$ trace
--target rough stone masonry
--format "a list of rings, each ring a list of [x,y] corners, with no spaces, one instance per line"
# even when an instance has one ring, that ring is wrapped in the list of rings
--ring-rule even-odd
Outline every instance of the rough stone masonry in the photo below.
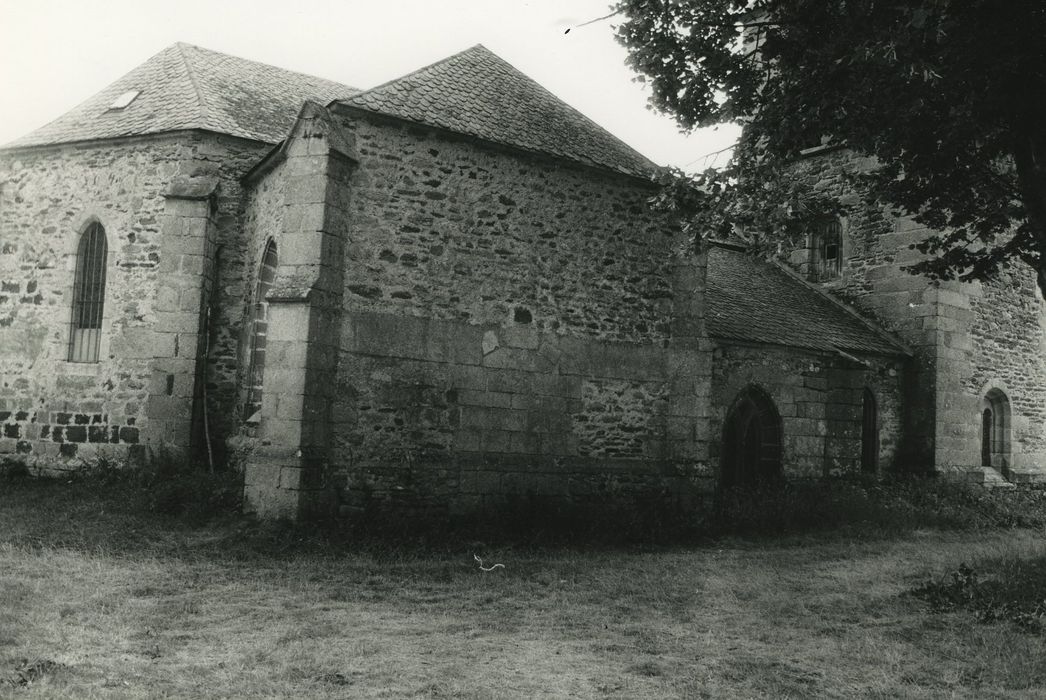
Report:
[[[687,511],[701,507],[724,483],[744,487],[791,478],[842,478],[907,469],[935,469],[979,480],[1037,481],[1044,472],[1043,300],[1022,272],[986,286],[932,285],[901,270],[924,231],[869,207],[836,224],[837,275],[825,278],[827,248],[817,234],[784,261],[757,259],[732,242],[691,247],[675,221],[649,207],[654,165],[481,46],[367,91],[178,43],[166,49],[78,108],[0,151],[0,457],[48,471],[145,460],[165,450],[199,460],[207,450],[225,467],[243,470],[247,507],[264,518],[385,510],[431,519],[490,509],[517,497],[596,508],[644,503]],[[844,151],[825,150],[797,164],[795,174],[854,202],[842,173],[867,165]],[[76,351],[88,292],[101,309],[97,357]],[[104,232],[104,255],[83,253],[85,236]]]

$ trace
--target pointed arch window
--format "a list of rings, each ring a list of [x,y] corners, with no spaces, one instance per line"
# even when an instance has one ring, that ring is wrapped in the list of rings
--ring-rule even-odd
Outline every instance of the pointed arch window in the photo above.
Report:
[[[783,435],[781,418],[771,397],[759,387],[750,385],[739,393],[728,414],[724,425],[721,483],[726,488],[755,486],[774,482],[782,476],[782,453]]]
[[[810,281],[821,282],[831,281],[840,277],[842,268],[843,249],[842,240],[842,225],[839,220],[832,218],[817,225],[811,235],[810,260]]]
[[[70,362],[92,363],[99,361],[106,281],[107,245],[105,230],[99,222],[93,222],[82,232],[78,246],[74,279],[69,357]]]

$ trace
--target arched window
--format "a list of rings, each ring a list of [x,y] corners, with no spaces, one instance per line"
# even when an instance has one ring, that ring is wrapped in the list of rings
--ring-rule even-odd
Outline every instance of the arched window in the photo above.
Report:
[[[768,394],[757,386],[750,386],[741,391],[730,410],[724,428],[721,482],[724,487],[751,486],[774,481],[781,477],[782,461],[782,430],[780,416]]]
[[[254,299],[251,350],[247,379],[248,393],[244,416],[250,422],[257,422],[262,406],[262,395],[267,337],[268,303],[266,298],[275,278],[278,262],[275,241],[270,239],[265,248],[259,270]]]
[[[817,282],[823,282],[836,279],[841,275],[843,253],[842,238],[842,225],[838,219],[829,219],[817,225],[811,235],[810,280]]]
[[[987,392],[982,402],[981,415],[981,465],[992,467],[1001,471],[1009,467],[1011,458],[1010,451],[1010,407],[1008,398],[1005,393],[994,387]]]
[[[70,338],[69,362],[99,362],[101,332],[104,307],[107,255],[107,243],[104,229],[100,223],[92,222],[81,234],[78,246],[72,300],[72,318]]]
[[[869,388],[865,388],[863,393],[862,428],[862,436],[861,440],[862,450],[861,466],[862,472],[873,473],[877,471],[879,458],[879,430],[877,406],[874,395]]]

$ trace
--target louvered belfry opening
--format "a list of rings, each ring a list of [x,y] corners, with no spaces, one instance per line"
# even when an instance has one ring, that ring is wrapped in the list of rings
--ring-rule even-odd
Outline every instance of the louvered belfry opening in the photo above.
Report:
[[[99,362],[106,279],[107,245],[105,230],[100,223],[94,222],[82,233],[78,248],[74,281],[69,361],[86,363]]]
[[[253,313],[253,328],[249,366],[247,377],[248,394],[244,412],[245,419],[251,420],[261,412],[267,335],[268,307],[266,297],[275,279],[278,261],[275,241],[270,240],[266,246],[262,259],[257,280]]]

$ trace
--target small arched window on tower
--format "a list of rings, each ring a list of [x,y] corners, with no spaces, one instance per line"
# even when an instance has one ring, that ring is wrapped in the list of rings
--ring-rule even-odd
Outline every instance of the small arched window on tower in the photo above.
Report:
[[[838,219],[832,218],[824,221],[817,225],[811,235],[810,248],[810,280],[816,282],[825,282],[839,278],[841,274],[843,253],[842,238],[842,225]]]
[[[91,363],[99,361],[106,281],[107,243],[104,229],[100,223],[93,222],[82,232],[78,246],[74,281],[69,356],[71,362]]]
[[[260,265],[255,292],[253,312],[253,328],[250,347],[249,370],[246,378],[248,390],[244,416],[248,423],[258,423],[261,413],[268,324],[268,303],[266,299],[275,279],[278,261],[275,241],[270,239],[265,248]]]
[[[1007,396],[999,389],[993,388],[987,392],[982,402],[981,415],[981,466],[992,467],[1001,471],[1007,470],[1010,465],[1010,406]]]

